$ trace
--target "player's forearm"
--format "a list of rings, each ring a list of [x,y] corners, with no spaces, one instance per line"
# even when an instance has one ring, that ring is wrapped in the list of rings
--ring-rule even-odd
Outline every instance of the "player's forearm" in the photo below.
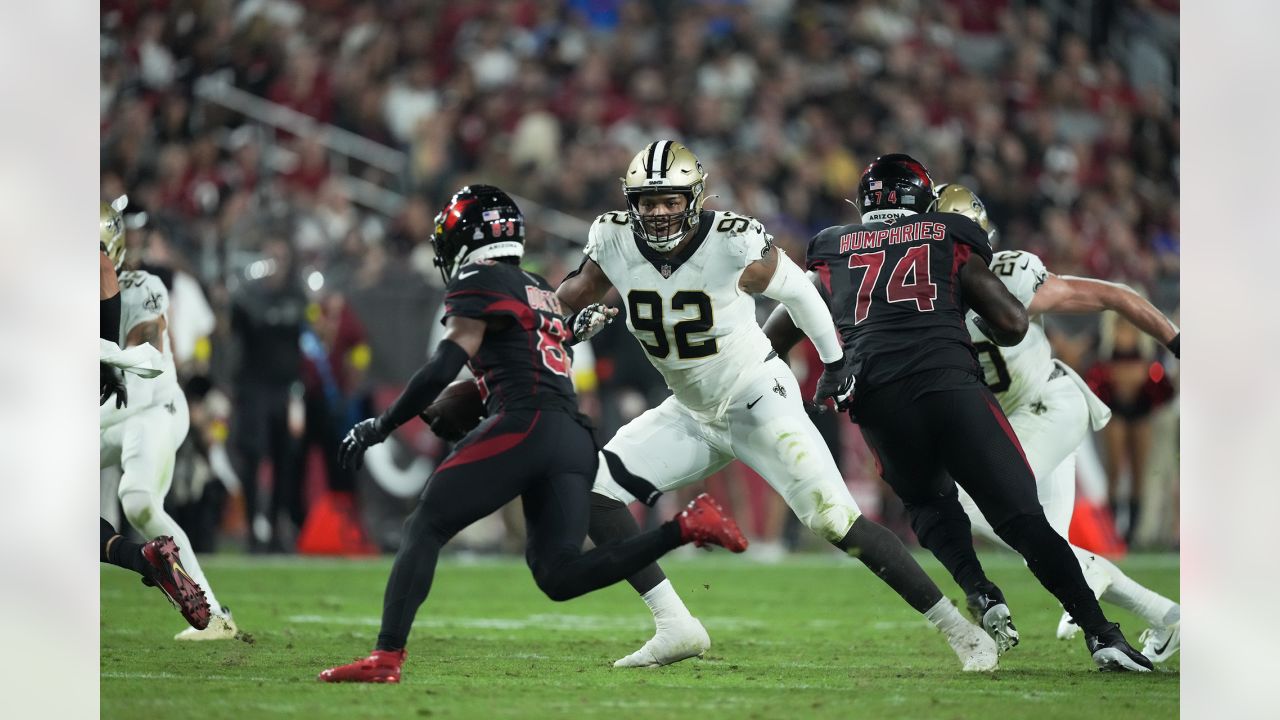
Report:
[[[462,346],[447,337],[440,342],[432,356],[410,379],[404,390],[378,419],[378,429],[384,434],[388,434],[427,408],[447,385],[455,379],[470,357]]]
[[[841,360],[844,353],[827,305],[809,280],[795,263],[784,254],[780,254],[777,268],[771,281],[762,294],[778,301],[786,310],[796,327],[812,340],[823,363],[831,363]]]
[[[1178,328],[1153,305],[1127,286],[1108,283],[1102,294],[1104,307],[1118,313],[1144,332],[1166,345],[1179,333]]]

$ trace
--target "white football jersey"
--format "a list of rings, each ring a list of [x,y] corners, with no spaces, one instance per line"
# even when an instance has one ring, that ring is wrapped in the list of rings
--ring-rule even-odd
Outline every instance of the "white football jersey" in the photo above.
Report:
[[[746,375],[745,371],[764,362],[773,348],[757,323],[754,297],[738,288],[739,276],[748,265],[761,258],[773,240],[758,220],[725,211],[702,211],[695,237],[674,257],[666,258],[634,235],[626,212],[609,212],[598,217],[591,227],[584,254],[599,265],[625,302],[628,328],[641,344],[677,399],[697,415],[713,419],[723,414],[737,382]]]
[[[1054,370],[1050,346],[1044,331],[1042,318],[1033,318],[1024,339],[1017,345],[1010,347],[998,347],[979,331],[974,323],[975,313],[971,311],[967,314],[966,323],[980,360],[986,383],[996,396],[1007,415],[1038,395]],[[1024,306],[1029,307],[1036,292],[1046,279],[1047,271],[1039,256],[1021,251],[1003,251],[995,253],[989,268]]]
[[[160,278],[144,271],[128,271],[120,274],[118,278],[121,301],[120,344],[127,342],[129,332],[139,324],[164,317],[166,321],[166,332],[161,353],[163,360],[161,365],[162,373],[153,379],[142,380],[146,382],[162,383],[165,387],[156,389],[155,398],[167,401],[174,391],[179,391],[174,360],[167,332],[169,304],[169,293]]]

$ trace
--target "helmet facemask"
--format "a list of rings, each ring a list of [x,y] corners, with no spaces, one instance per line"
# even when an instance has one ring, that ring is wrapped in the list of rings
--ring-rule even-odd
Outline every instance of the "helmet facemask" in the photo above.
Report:
[[[703,204],[707,198],[705,191],[706,174],[696,156],[681,144],[673,141],[657,141],[648,145],[634,157],[622,182],[633,232],[651,248],[659,252],[669,252],[698,228]],[[660,212],[647,214],[641,212],[641,198],[656,195],[681,195],[687,200],[684,210],[677,213]]]

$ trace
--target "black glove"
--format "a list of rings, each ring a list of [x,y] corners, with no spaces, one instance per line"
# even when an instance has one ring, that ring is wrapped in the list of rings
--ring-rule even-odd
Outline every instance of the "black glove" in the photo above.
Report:
[[[596,335],[614,319],[618,311],[598,302],[587,306],[565,318],[571,337],[565,344],[572,345],[588,340]]]
[[[1180,359],[1180,331],[1166,344],[1166,347],[1173,353],[1174,357]]]
[[[463,429],[444,417],[425,411],[418,415],[430,428],[436,436],[450,443],[455,443],[462,439],[470,431]]]
[[[847,408],[852,399],[855,382],[852,364],[846,357],[834,362],[825,364],[823,372],[817,384],[813,402],[818,405],[825,405],[826,399],[833,399],[836,409],[843,411]]]
[[[339,450],[339,463],[343,468],[360,469],[363,464],[363,456],[366,449],[371,446],[383,442],[389,433],[383,430],[377,418],[369,418],[359,422],[351,428],[342,441]]]
[[[100,405],[106,404],[113,394],[116,398],[116,409],[127,407],[127,393],[123,373],[119,373],[115,368],[105,363],[100,362]]]

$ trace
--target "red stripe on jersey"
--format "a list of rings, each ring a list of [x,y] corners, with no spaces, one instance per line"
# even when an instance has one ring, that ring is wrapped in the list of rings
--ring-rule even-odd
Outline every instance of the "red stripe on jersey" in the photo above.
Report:
[[[811,268],[816,271],[828,298],[832,297],[831,286],[831,275],[829,266],[823,261],[814,262]]]
[[[532,330],[536,328],[538,324],[533,310],[527,303],[521,302],[501,293],[483,290],[462,290],[447,294],[445,298],[446,314],[450,312],[448,306],[450,300],[466,296],[488,296],[498,298],[491,302],[484,308],[483,312],[498,314],[503,313],[515,316],[525,329]]]
[[[951,272],[951,301],[954,306],[960,307],[960,303],[957,300],[957,294],[960,283],[959,278],[959,274],[960,270],[970,257],[971,253],[970,245],[952,242],[953,262]]]
[[[992,396],[988,393],[984,393],[984,399],[988,407],[1023,460],[1029,470],[1034,476],[1034,472],[1031,468],[1021,444],[1002,409],[998,405],[993,402]]]
[[[436,469],[438,473],[457,466],[481,461],[489,459],[518,445],[528,437],[540,416],[540,411],[535,413],[528,427],[523,432],[515,433],[506,433],[490,437],[484,437],[458,450]],[[500,414],[491,429],[498,427],[504,414]]]

